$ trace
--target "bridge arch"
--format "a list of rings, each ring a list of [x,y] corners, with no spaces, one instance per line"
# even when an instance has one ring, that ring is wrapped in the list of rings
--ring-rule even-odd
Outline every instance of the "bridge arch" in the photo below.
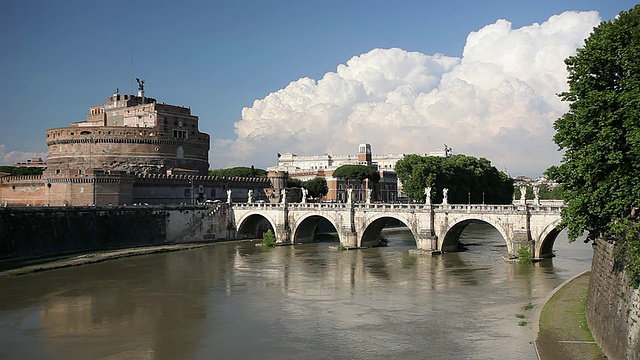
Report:
[[[362,230],[358,232],[359,236],[357,243],[359,247],[375,246],[379,244],[381,232],[392,219],[400,222],[410,230],[417,245],[418,239],[417,228],[415,219],[410,219],[393,214],[377,214],[369,219]]]
[[[473,216],[469,217],[458,218],[453,224],[443,229],[442,233],[438,238],[438,249],[444,252],[451,252],[458,251],[458,248],[461,235],[467,226],[473,223],[481,223],[489,225],[499,232],[507,246],[507,250],[509,254],[512,252],[512,245],[511,238],[506,230],[501,226],[492,221],[481,216]]]
[[[262,238],[263,233],[270,229],[273,231],[278,239],[278,236],[275,223],[266,213],[260,212],[248,212],[250,213],[243,214],[243,216],[236,220],[236,238]]]
[[[294,243],[309,243],[314,241],[317,227],[322,221],[326,221],[332,225],[336,232],[339,240],[340,240],[340,234],[337,226],[334,220],[328,217],[316,214],[308,214],[298,218],[292,230],[292,237],[291,241]]]
[[[553,257],[553,247],[558,235],[562,232],[563,228],[558,227],[562,219],[557,219],[550,224],[545,227],[541,232],[537,240],[535,250],[535,258],[541,259],[542,258],[549,258]]]

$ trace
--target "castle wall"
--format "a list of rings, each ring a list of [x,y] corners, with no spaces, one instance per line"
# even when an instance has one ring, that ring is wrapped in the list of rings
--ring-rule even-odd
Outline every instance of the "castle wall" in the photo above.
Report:
[[[8,176],[0,178],[0,206],[10,206],[14,205],[25,206],[42,206],[46,205],[46,201],[49,190],[41,176],[37,175],[29,175],[27,176]]]
[[[135,203],[162,204],[184,204],[199,203],[208,200],[219,200],[226,203],[228,195],[226,191],[231,190],[232,202],[248,202],[248,191],[252,190],[253,201],[266,200],[265,188],[269,188],[271,184],[269,180],[264,178],[217,177],[213,176],[163,175],[140,175],[134,185],[134,194],[133,198]]]
[[[182,175],[146,175],[114,174],[98,171],[92,174],[76,174],[70,177],[60,176],[47,177],[43,176],[9,176],[0,178],[0,205],[15,206],[76,206],[142,204],[186,204],[199,203],[209,200],[227,201],[227,189],[232,191],[232,202],[248,202],[248,190],[252,190],[252,201],[266,200],[265,188],[270,188],[270,180],[263,178],[235,178]]]
[[[14,259],[53,256],[69,253],[103,250],[181,242],[207,241],[226,238],[227,212],[224,204],[219,206],[147,207],[46,207],[0,208],[0,259]]]
[[[209,135],[191,129],[192,135],[185,139],[174,138],[169,129],[165,132],[161,126],[153,128],[115,127],[72,127],[51,129],[47,131],[48,157],[47,161],[48,171],[55,174],[68,175],[89,169],[119,170],[134,173],[164,173],[172,167],[194,169],[203,175],[207,173],[209,166],[208,159]]]
[[[63,177],[59,176],[47,177],[39,175],[29,176],[8,176],[0,178],[0,206],[85,206],[113,204],[114,205],[132,203],[133,176],[125,174],[112,175],[106,174],[96,174],[88,175],[84,174],[71,177]]]
[[[628,276],[617,267],[613,254],[613,246],[605,241],[599,240],[593,258],[586,313],[589,327],[597,343],[609,359],[617,360],[632,359],[640,359],[640,289],[632,288],[629,284]]]

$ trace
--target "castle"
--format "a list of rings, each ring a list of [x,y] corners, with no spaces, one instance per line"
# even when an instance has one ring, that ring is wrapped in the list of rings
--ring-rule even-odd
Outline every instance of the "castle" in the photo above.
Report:
[[[85,206],[98,205],[200,203],[209,200],[227,201],[229,198],[246,202],[250,191],[254,200],[266,199],[264,188],[272,188],[268,178],[232,178],[208,176],[208,156],[210,136],[198,130],[198,117],[187,107],[158,103],[156,99],[145,97],[143,80],[138,79],[139,89],[137,95],[120,94],[118,90],[102,104],[90,107],[86,120],[73,123],[69,126],[51,129],[45,133],[48,152],[45,169],[42,175],[0,177],[0,203],[6,206]]]

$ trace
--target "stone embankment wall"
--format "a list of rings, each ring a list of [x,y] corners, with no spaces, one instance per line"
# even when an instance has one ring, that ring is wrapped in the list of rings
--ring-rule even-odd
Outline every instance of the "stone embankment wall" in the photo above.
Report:
[[[592,264],[592,268],[589,293],[587,303],[587,318],[590,329],[596,341],[610,360],[640,359],[640,290],[631,287],[627,276],[624,272],[617,269],[612,251],[612,245],[604,241],[598,241]]]
[[[192,206],[106,207],[44,207],[0,208],[0,259],[12,259],[55,256],[66,253],[82,252],[173,243],[207,241],[227,239],[229,235],[226,203],[212,206]]]

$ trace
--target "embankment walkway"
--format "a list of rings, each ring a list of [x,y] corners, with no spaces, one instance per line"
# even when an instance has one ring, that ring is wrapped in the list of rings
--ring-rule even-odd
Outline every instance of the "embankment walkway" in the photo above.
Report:
[[[601,350],[595,342],[587,325],[585,314],[588,290],[591,271],[587,271],[564,283],[555,289],[538,311],[534,324],[534,335],[536,351],[540,360],[583,360],[606,359],[602,354]]]

